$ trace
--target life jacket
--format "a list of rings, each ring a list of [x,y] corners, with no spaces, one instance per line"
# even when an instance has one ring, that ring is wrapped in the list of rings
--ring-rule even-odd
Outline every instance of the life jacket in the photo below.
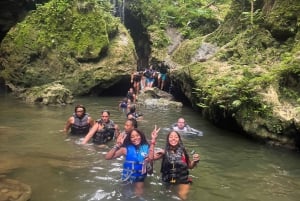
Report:
[[[90,126],[89,122],[88,121],[89,114],[88,113],[84,114],[85,115],[81,118],[79,118],[74,112],[73,116],[74,118],[74,122],[71,126],[71,130],[70,134],[75,135],[85,135],[89,132]]]
[[[154,78],[154,74],[153,76],[154,72],[154,70],[152,69],[147,69],[144,74],[144,76],[147,78],[151,78],[149,79]]]
[[[110,119],[108,123],[103,123],[101,119],[99,120],[97,120],[98,128],[99,128],[99,125],[104,125],[102,129],[101,129],[97,129],[97,131],[93,136],[93,143],[98,144],[104,144],[109,141],[113,139],[115,131],[115,126],[113,121],[111,120]]]
[[[122,101],[120,105],[121,108],[127,108],[127,102],[123,101]]]
[[[173,127],[172,126],[172,130],[176,131],[187,132],[188,132],[188,131],[187,127],[183,127],[183,129],[181,129],[177,126]]]
[[[167,72],[167,68],[168,70],[167,66],[163,65],[159,68],[159,72],[162,74],[166,74]]]
[[[141,113],[134,112],[131,112],[127,113],[127,116],[131,114],[134,118],[135,119],[136,119],[141,116],[143,116],[143,114]]]
[[[178,126],[177,123],[174,123],[171,127],[172,130],[176,131],[187,132],[191,131],[191,127],[189,125],[185,124],[185,125],[181,130]]]
[[[163,158],[162,163],[161,170],[163,183],[164,182],[172,184],[185,184],[190,182],[189,178],[188,177],[189,174],[187,160],[183,150],[180,146],[176,151],[175,153],[171,152],[170,150],[166,151],[166,152]]]
[[[134,74],[133,79],[135,82],[140,82],[141,80],[141,76],[138,72],[138,74]]]
[[[147,175],[145,159],[148,155],[149,151],[149,145],[145,144],[142,144],[144,145],[140,145],[137,149],[134,145],[130,145],[126,147],[127,151],[126,157],[124,162],[123,165],[122,179],[123,181],[127,181],[134,182],[143,180]]]

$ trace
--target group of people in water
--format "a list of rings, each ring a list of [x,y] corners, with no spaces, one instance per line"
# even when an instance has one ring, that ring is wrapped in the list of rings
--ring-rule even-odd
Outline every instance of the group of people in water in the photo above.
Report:
[[[153,168],[151,165],[156,160],[162,159],[161,168],[161,179],[164,184],[178,187],[177,191],[180,199],[186,200],[188,194],[191,181],[189,175],[189,170],[196,166],[200,159],[199,154],[194,154],[190,157],[182,141],[180,132],[190,128],[185,123],[183,118],[179,118],[177,123],[173,125],[167,135],[166,142],[164,149],[155,149],[157,139],[160,129],[155,125],[151,135],[151,140],[148,141],[144,132],[137,128],[137,122],[135,117],[127,118],[125,122],[123,132],[110,118],[110,113],[107,109],[101,112],[101,118],[95,121],[89,115],[83,105],[77,105],[72,116],[68,119],[63,131],[68,134],[84,137],[82,144],[86,144],[92,139],[93,144],[100,145],[106,144],[110,141],[114,141],[114,145],[110,149],[105,156],[106,161],[124,156],[123,168],[121,176],[123,182],[133,183],[135,195],[139,197],[143,196],[144,186],[144,182],[148,174],[152,174]]]
[[[126,113],[127,117],[132,117],[136,119],[143,116],[141,113],[136,112],[136,104],[138,99],[138,95],[140,91],[141,90],[148,89],[153,87],[156,86],[162,90],[164,90],[167,77],[167,74],[169,69],[168,64],[167,66],[165,62],[157,62],[153,64],[151,64],[148,69],[147,67],[144,71],[134,71],[131,75],[131,83],[130,81],[131,86],[128,91],[126,95],[119,104],[119,108],[124,112]]]

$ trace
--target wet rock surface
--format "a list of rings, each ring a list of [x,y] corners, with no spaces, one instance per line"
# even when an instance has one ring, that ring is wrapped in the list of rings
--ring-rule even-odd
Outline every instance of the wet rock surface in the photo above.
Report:
[[[143,90],[142,90],[138,97],[138,101],[139,103],[147,108],[159,108],[163,109],[172,108],[180,108],[184,105],[180,102],[175,101],[173,96],[170,94],[157,88],[148,88]]]
[[[31,196],[31,188],[30,186],[19,181],[2,177],[0,177],[0,201],[26,201],[30,200]]]

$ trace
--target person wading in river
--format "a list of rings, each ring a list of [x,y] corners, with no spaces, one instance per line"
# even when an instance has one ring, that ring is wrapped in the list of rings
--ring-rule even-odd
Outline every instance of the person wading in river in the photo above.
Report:
[[[73,115],[68,119],[66,124],[63,130],[60,131],[67,133],[68,133],[70,128],[71,128],[70,134],[73,135],[77,135],[84,136],[88,133],[90,129],[94,124],[94,120],[89,115],[86,111],[85,107],[82,105],[75,106],[75,107]]]
[[[124,137],[126,138],[121,137],[117,139],[116,145],[112,147],[112,149],[106,154],[105,159],[109,160],[117,158],[121,156],[125,156],[125,159],[123,165],[122,177],[122,181],[126,183],[130,183],[134,184],[134,191],[136,196],[141,197],[143,193],[144,189],[144,181],[147,175],[147,163],[149,163],[153,160],[154,154],[154,147],[160,128],[157,129],[155,125],[155,127],[151,134],[151,141],[150,146],[147,141],[144,133],[136,128],[132,130],[129,134]]]
[[[165,149],[158,150],[155,154],[154,157],[155,160],[162,159],[161,168],[162,180],[166,185],[168,187],[173,187],[173,186],[177,188],[178,195],[182,200],[186,200],[189,191],[191,180],[189,177],[189,173],[188,169],[192,169],[196,166],[200,159],[199,154],[193,154],[191,161],[189,156],[182,142],[180,135],[177,131],[170,131],[167,136]]]
[[[93,127],[90,130],[83,140],[82,144],[86,144],[92,137],[93,139],[93,143],[97,144],[98,145],[104,144],[111,140],[116,136],[119,134],[119,129],[117,125],[110,119],[110,112],[106,110],[105,110],[101,112],[101,119],[97,120]]]

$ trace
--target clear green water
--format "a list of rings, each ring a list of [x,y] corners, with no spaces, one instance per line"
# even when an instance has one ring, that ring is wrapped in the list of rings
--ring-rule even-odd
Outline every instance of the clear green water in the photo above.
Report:
[[[4,175],[8,178],[15,179],[28,184],[32,187],[32,201],[81,201],[104,200],[138,200],[133,198],[127,198],[129,192],[120,183],[119,179],[122,160],[105,161],[104,156],[107,150],[90,145],[83,146],[78,143],[80,139],[70,138],[59,132],[63,127],[68,117],[73,113],[74,105],[60,106],[44,106],[24,104],[8,96],[2,95],[0,99],[0,109],[1,113],[0,120],[0,175]],[[139,127],[149,135],[155,123],[163,129],[176,121],[178,117],[183,116],[191,126],[204,132],[204,137],[192,136],[184,136],[183,138],[186,148],[200,153],[202,159],[197,168],[190,171],[193,181],[188,200],[195,201],[230,201],[235,200],[248,201],[295,201],[300,199],[300,154],[280,149],[276,149],[250,141],[235,134],[216,128],[189,108],[184,108],[180,110],[159,110],[143,108],[138,108],[144,115],[144,120],[139,123]],[[111,110],[111,118],[122,128],[126,117],[118,108],[118,104],[122,97],[90,97],[76,100],[76,103],[84,104],[92,117],[96,119],[100,117],[100,110],[107,109]],[[155,161],[155,174],[147,178],[144,199],[161,201],[176,200],[173,196],[174,192],[165,191],[159,178],[160,161]],[[161,131],[157,145],[159,147],[164,147],[166,131]]]

